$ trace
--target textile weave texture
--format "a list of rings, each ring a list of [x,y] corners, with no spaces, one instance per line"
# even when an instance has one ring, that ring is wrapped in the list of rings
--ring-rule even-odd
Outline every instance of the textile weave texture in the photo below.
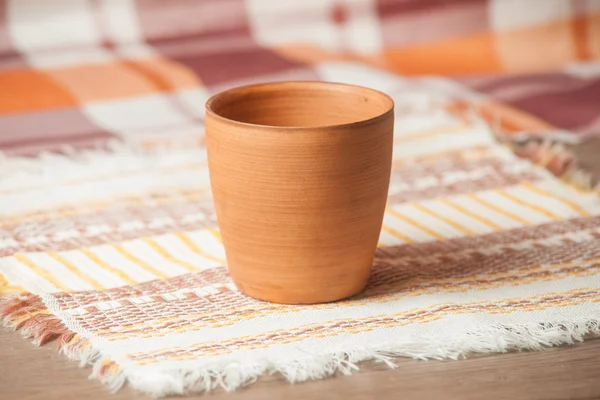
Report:
[[[203,103],[211,94],[230,87],[260,81],[342,79],[321,69],[322,62],[346,61],[370,65],[406,76],[443,75],[456,79],[438,84],[447,87],[458,81],[481,95],[477,99],[488,115],[501,120],[511,132],[548,132],[578,138],[600,134],[600,0],[276,0],[52,0],[0,0],[0,149],[11,155],[33,155],[45,151],[102,147],[115,140],[144,149],[167,146],[193,146],[203,139],[204,120]],[[467,97],[470,90],[455,84],[456,96]]]
[[[600,331],[600,197],[586,183],[561,149],[547,144],[518,147],[520,158],[511,151],[518,136],[536,134],[575,141],[599,133],[599,1],[595,0],[325,0],[301,1],[230,0],[200,1],[172,0],[0,0],[0,211],[0,312],[4,322],[39,344],[58,339],[64,354],[93,367],[92,374],[116,390],[125,384],[155,396],[223,388],[231,390],[253,382],[264,372],[277,372],[293,383],[353,371],[361,360],[374,359],[393,366],[393,357],[458,358],[473,352],[499,352],[569,343]],[[394,159],[387,210],[369,285],[360,295],[333,304],[287,307],[243,297],[231,283],[211,198],[204,145],[204,102],[212,93],[241,84],[280,80],[327,80],[368,86],[388,93],[396,103]]]
[[[276,305],[240,295],[227,274],[225,255],[213,210],[204,150],[198,149],[164,151],[153,155],[137,154],[126,149],[80,155],[84,159],[50,156],[26,163],[23,172],[10,174],[0,181],[0,208],[4,213],[0,269],[3,293],[17,296],[6,303],[2,313],[7,324],[18,329],[39,344],[57,338],[67,356],[94,366],[93,374],[116,390],[126,382],[134,388],[157,396],[223,387],[230,390],[255,381],[263,372],[279,372],[292,382],[321,378],[337,372],[350,373],[360,360],[375,359],[393,365],[392,355],[422,358],[458,358],[471,352],[502,352],[511,349],[535,349],[582,339],[587,333],[600,333],[600,198],[597,192],[572,186],[497,143],[484,120],[440,107],[397,111],[392,179],[381,238],[367,289],[353,298],[329,304],[302,306]],[[410,105],[418,102],[419,94],[400,93]]]

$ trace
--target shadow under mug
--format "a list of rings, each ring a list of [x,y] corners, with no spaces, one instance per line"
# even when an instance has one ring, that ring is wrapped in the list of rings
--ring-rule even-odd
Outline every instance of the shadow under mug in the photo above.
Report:
[[[231,277],[240,291],[252,297],[273,302],[295,304],[330,302],[356,294],[366,286],[381,230],[390,177],[393,141],[394,105],[390,97],[375,90],[351,85],[321,82],[282,82],[259,84],[231,89],[213,96],[206,104],[206,140],[211,184],[218,221]]]

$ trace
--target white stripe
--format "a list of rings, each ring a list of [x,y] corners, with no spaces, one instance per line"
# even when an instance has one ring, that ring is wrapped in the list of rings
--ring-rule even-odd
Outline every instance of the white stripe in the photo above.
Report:
[[[402,157],[418,155],[432,154],[440,152],[445,152],[455,150],[481,145],[490,145],[494,143],[491,135],[483,134],[488,132],[482,130],[481,126],[471,126],[463,131],[452,133],[444,133],[436,138],[418,138],[397,143],[394,146],[394,159],[402,159]]]
[[[198,231],[187,232],[186,234],[201,250],[214,257],[218,259],[225,260],[225,253],[223,245],[209,232],[206,230],[196,230]]]
[[[19,286],[28,292],[35,294],[50,293],[58,292],[60,291],[51,283],[39,276],[28,267],[12,257],[0,258],[0,270],[2,271],[2,275],[7,279],[10,284]]]
[[[477,197],[511,214],[521,218],[529,223],[540,224],[554,220],[547,216],[528,207],[524,206],[513,200],[499,194],[493,191],[483,191],[475,193]]]
[[[530,190],[525,187],[517,186],[504,187],[504,190],[509,194],[514,196],[561,218],[567,219],[582,216],[577,211],[565,203],[551,197],[542,195]]]
[[[394,210],[398,211],[416,221],[434,232],[444,236],[444,237],[449,238],[460,237],[465,236],[465,233],[458,230],[440,219],[430,215],[413,206],[411,203],[399,206],[393,206]],[[430,206],[425,208],[427,208],[431,210]]]
[[[404,136],[412,136],[419,133],[426,133],[429,131],[446,127],[451,128],[462,122],[459,118],[442,109],[436,109],[427,114],[427,118],[423,118],[423,116],[418,114],[396,115],[394,125],[394,138],[401,138]]]
[[[95,246],[89,249],[91,251],[113,268],[117,269],[138,282],[142,282],[157,279],[158,277],[142,268],[137,264],[129,260],[121,254],[110,245],[101,245],[99,246]]]
[[[386,212],[384,216],[384,224],[404,235],[410,238],[416,242],[426,242],[434,240],[438,240],[431,236],[422,230],[413,225],[406,222],[387,212]]]
[[[208,171],[205,164],[207,152],[200,150],[192,152],[176,152],[172,155],[158,156],[143,156],[117,153],[111,157],[103,155],[93,157],[89,164],[83,164],[49,155],[48,167],[34,175],[26,175],[27,180],[20,174],[7,175],[0,182],[0,192],[9,190],[8,194],[0,195],[0,213],[7,215],[20,211],[33,210],[70,203],[107,199],[115,196],[136,195],[142,192],[165,190],[172,188],[203,188],[209,185]]]
[[[105,288],[113,288],[122,286],[126,284],[122,279],[108,271],[107,271],[95,263],[89,258],[78,250],[73,250],[71,251],[60,252],[59,255],[69,261],[87,274]]]
[[[79,290],[93,290],[94,288],[71,272],[61,263],[44,253],[25,253],[25,255],[28,259],[39,267],[45,270],[64,286],[74,291]]]
[[[450,197],[449,196],[448,200],[466,209],[499,226],[505,230],[511,229],[524,226],[523,224],[493,210],[463,195]]]
[[[472,217],[457,210],[448,205],[445,204],[438,200],[432,200],[419,203],[439,215],[443,216],[448,219],[453,221],[476,234],[486,234],[494,231],[494,229]],[[479,215],[472,210],[466,209],[476,215]]]
[[[379,242],[382,244],[388,246],[393,246],[405,244],[402,240],[390,234],[384,230],[381,231]]]
[[[591,190],[586,192],[577,190],[573,187],[563,183],[553,178],[532,183],[535,186],[550,193],[557,195],[570,201],[576,204],[588,212],[593,215],[600,215],[600,203],[598,200],[598,192]]]
[[[191,251],[180,239],[173,235],[164,235],[153,237],[153,240],[160,244],[165,250],[175,258],[190,264],[201,270],[209,269],[221,265],[217,261],[211,260]],[[186,233],[186,235],[190,235]]]
[[[131,241],[120,243],[122,247],[136,257],[145,262],[166,275],[166,276],[173,277],[190,272],[179,265],[164,258],[159,254],[149,245],[141,240],[134,240]]]

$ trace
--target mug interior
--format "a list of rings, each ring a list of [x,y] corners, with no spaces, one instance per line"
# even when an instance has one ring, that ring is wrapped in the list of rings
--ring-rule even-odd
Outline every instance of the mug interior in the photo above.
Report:
[[[384,93],[363,87],[341,84],[321,82],[283,82],[254,85],[232,89],[213,96],[207,103],[207,112],[212,113],[219,117],[240,123],[264,126],[283,127],[320,127],[350,124],[374,119],[393,109],[393,100]]]

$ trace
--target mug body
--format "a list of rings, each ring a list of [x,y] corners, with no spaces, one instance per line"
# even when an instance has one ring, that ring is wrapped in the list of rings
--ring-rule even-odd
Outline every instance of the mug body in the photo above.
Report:
[[[393,100],[381,92],[357,86],[320,82],[284,82],[253,85],[229,90],[213,96],[207,103],[206,140],[211,184],[218,221],[231,277],[240,291],[254,298],[281,303],[299,304],[328,302],[344,298],[360,292],[367,283],[382,224],[390,176],[393,141]]]

